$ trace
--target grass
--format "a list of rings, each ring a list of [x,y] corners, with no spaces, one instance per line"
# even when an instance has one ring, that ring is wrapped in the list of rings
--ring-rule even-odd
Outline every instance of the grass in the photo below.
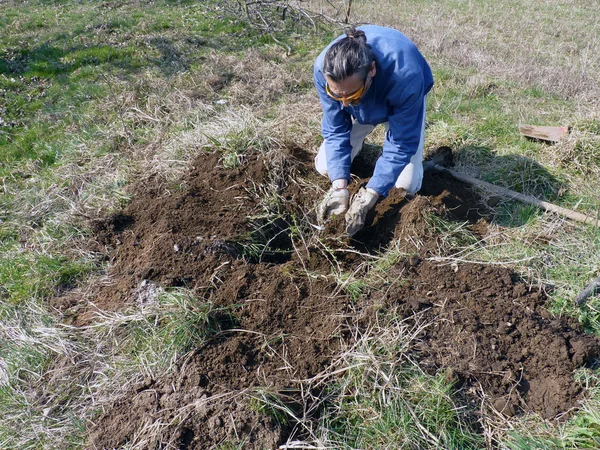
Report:
[[[579,166],[579,171],[592,169],[583,169],[587,163],[592,167],[598,163],[594,158],[594,151],[586,152],[586,163],[578,164],[577,160],[583,157],[569,158],[565,147],[576,145],[577,133],[570,137],[570,145],[566,142],[556,146],[528,141],[519,134],[519,118],[521,106],[517,107],[511,103],[515,98],[536,103],[535,97],[525,89],[508,85],[493,84],[500,93],[473,97],[460,91],[461,87],[453,83],[468,84],[468,77],[463,76],[465,70],[457,70],[448,82],[447,69],[442,74],[442,87],[430,95],[429,102],[433,110],[428,117],[432,124],[429,134],[429,145],[435,147],[446,145],[454,149],[457,170],[473,175],[491,183],[556,203],[562,206],[590,212],[595,210],[597,203],[590,198],[589,191],[580,189],[578,185],[568,182],[575,165]],[[573,162],[569,171],[565,170],[567,162],[557,164],[557,156],[563,154]],[[579,143],[580,148],[586,145],[593,148],[596,136],[583,134],[586,143]],[[548,105],[549,109],[565,108],[567,102],[558,99],[554,104]],[[588,117],[579,119],[584,123],[594,120]],[[565,119],[556,118],[554,123],[561,123]],[[545,159],[550,155],[554,155],[551,160]]]
[[[217,314],[222,313],[210,303],[194,297],[184,290],[164,291],[155,285],[147,284],[140,288],[142,303],[119,313],[98,312],[97,320],[93,325],[78,328],[60,324],[40,306],[30,302],[26,308],[3,309],[0,333],[2,341],[2,379],[6,380],[0,387],[0,413],[4,419],[0,430],[0,441],[4,448],[60,448],[68,444],[74,448],[80,448],[85,443],[87,423],[106,405],[133,386],[147,378],[153,379],[168,371],[188,352],[200,346],[205,338],[219,330]]]
[[[420,324],[410,327],[392,311],[380,317],[372,327],[357,336],[353,345],[342,350],[337,360],[325,371],[308,382],[313,389],[325,383],[328,393],[321,396],[329,398],[317,424],[310,428],[316,430],[311,441],[303,444],[324,448],[352,449],[357,448],[387,448],[424,449],[443,448],[454,449],[481,448],[482,440],[471,428],[463,411],[454,404],[452,386],[444,378],[443,374],[433,377],[422,372],[410,357],[411,342],[418,336],[425,324]]]
[[[0,110],[0,418],[0,448],[84,448],[88,420],[147,373],[157,377],[217,329],[214,306],[186,291],[168,291],[146,284],[147,303],[119,313],[101,312],[95,326],[77,329],[62,325],[61,316],[46,305],[49,298],[98,278],[104,268],[100,257],[86,250],[87,221],[118,210],[129,201],[128,184],[141,175],[160,173],[175,182],[195,156],[206,150],[221,152],[223,166],[237,168],[249,150],[267,151],[293,142],[315,149],[319,141],[319,108],[311,88],[311,63],[318,52],[337,32],[331,27],[294,24],[283,33],[262,33],[239,19],[202,2],[34,2],[4,2],[0,10]],[[597,113],[600,43],[592,38],[599,17],[596,6],[583,0],[524,4],[511,2],[421,0],[406,3],[354,1],[350,19],[394,26],[415,40],[434,68],[436,87],[429,96],[427,151],[448,144],[456,153],[456,170],[596,216],[599,207],[600,123]],[[445,377],[425,375],[406,355],[415,333],[391,314],[375,328],[364,332],[319,381],[328,395],[316,402],[323,408],[310,442],[342,448],[480,448],[490,442],[470,427]],[[487,236],[479,241],[462,225],[432,215],[427,223],[438,236],[440,258],[452,262],[473,261],[511,266],[531,282],[550,288],[553,313],[577,316],[592,333],[600,333],[600,305],[594,297],[580,310],[571,301],[599,271],[600,235],[595,227],[583,227],[516,202],[501,202]],[[532,416],[495,425],[494,442],[507,448],[595,448],[599,438],[597,372],[581,375],[591,397],[571,421],[556,428]],[[244,248],[249,258],[260,260],[277,240],[268,226],[283,218],[291,244],[302,248],[282,248],[305,256],[316,247],[335,257],[329,243],[317,242],[301,214],[288,215],[282,200],[259,188],[252,194],[264,198],[265,209],[255,216],[258,231],[265,224],[267,234],[251,236]],[[342,292],[356,302],[385,278],[386,268],[407,255],[395,246],[352,275],[333,267]],[[572,126],[570,137],[555,145],[525,140],[517,131],[520,123]],[[272,395],[261,391],[255,406],[260,411],[293,421]],[[311,1],[308,5],[327,14],[344,14],[342,4]],[[221,448],[244,448],[241,443],[223,443]]]
[[[291,419],[297,419],[292,408],[283,401],[278,394],[262,389],[257,389],[249,396],[250,408],[258,414],[267,416],[272,418],[279,426],[286,427],[290,424]]]

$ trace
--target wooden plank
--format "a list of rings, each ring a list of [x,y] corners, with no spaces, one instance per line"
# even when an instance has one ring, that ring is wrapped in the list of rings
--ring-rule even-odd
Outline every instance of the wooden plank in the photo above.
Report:
[[[522,135],[531,138],[555,143],[560,141],[563,138],[569,133],[569,128],[566,126],[542,126],[524,125],[520,125],[519,130]]]

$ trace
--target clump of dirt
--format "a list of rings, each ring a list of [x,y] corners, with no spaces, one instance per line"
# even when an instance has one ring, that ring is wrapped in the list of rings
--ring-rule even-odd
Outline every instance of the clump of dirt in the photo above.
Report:
[[[434,230],[431,230],[427,222],[428,217],[433,214],[443,215],[444,211],[435,200],[422,196],[418,196],[402,209],[402,213],[399,221],[394,230],[394,238],[399,244],[400,249],[407,252],[418,253],[420,248],[434,248],[433,244],[428,244],[424,242],[420,244],[421,241],[430,241],[435,238]]]
[[[145,279],[166,287],[182,286],[197,290],[211,281],[205,277],[227,261],[244,258],[247,243],[269,240],[270,234],[280,234],[279,239],[271,242],[273,248],[279,244],[285,249],[276,248],[277,254],[285,254],[290,243],[285,234],[264,226],[260,227],[262,236],[251,235],[256,232],[248,218],[257,212],[260,196],[255,187],[267,182],[269,175],[268,165],[263,157],[257,154],[248,154],[246,164],[236,168],[223,167],[216,152],[198,158],[185,178],[175,187],[156,177],[138,183],[132,190],[132,201],[122,212],[94,224],[95,240],[91,245],[92,249],[105,254],[110,261],[111,283],[98,285],[92,299],[93,309],[78,304],[80,297],[75,294],[57,299],[55,305],[72,317],[74,324],[81,325],[93,319],[96,308],[115,312],[130,303],[131,293]],[[270,227],[278,227],[274,222]],[[268,251],[263,256],[268,259]]]
[[[323,250],[304,242],[303,251],[295,250],[283,224],[277,224],[281,247],[288,241],[288,258],[250,258],[243,253],[244,238],[256,228],[249,219],[262,207],[255,187],[273,182],[270,166],[261,155],[249,154],[245,165],[237,168],[223,168],[216,154],[207,154],[198,159],[178,190],[169,189],[160,179],[147,180],[136,188],[130,206],[97,227],[97,246],[106,250],[114,283],[98,287],[93,302],[103,309],[118,309],[131,304],[138,285],[151,281],[164,287],[186,286],[206,300],[231,311],[236,319],[222,322],[222,331],[179,363],[175,371],[145,383],[116,403],[99,418],[91,431],[89,445],[93,448],[111,448],[149,436],[182,449],[214,448],[226,439],[243,440],[247,449],[274,448],[289,438],[293,425],[261,413],[260,392],[301,415],[299,383],[320,373],[350,337],[346,324],[367,323],[353,312],[370,309],[375,303],[397,308],[406,316],[427,323],[420,345],[415,349],[422,364],[429,372],[446,371],[469,400],[483,394],[498,411],[510,415],[530,410],[552,419],[577,405],[583,390],[573,382],[573,371],[597,358],[598,339],[585,335],[573,320],[553,317],[544,308],[545,296],[538,290],[530,289],[507,270],[478,265],[443,266],[424,260],[436,240],[425,219],[435,213],[481,228],[486,213],[475,193],[440,174],[426,176],[422,193],[412,200],[396,189],[378,205],[369,225],[351,240],[339,237],[344,225],[342,217],[329,223],[320,240]],[[390,269],[388,289],[370,292],[351,301],[331,275],[332,265],[349,271],[366,261],[364,253],[375,253],[398,241],[416,255]],[[319,201],[318,190],[309,191],[303,183],[274,183],[294,214],[308,222],[315,218],[298,213]],[[311,171],[312,157],[296,147],[283,156],[288,175],[300,178]],[[77,305],[75,296],[62,305],[76,324],[94,321],[93,311]],[[421,241],[419,249],[408,245],[416,239]]]
[[[487,231],[487,220],[492,216],[492,212],[476,191],[443,172],[425,171],[422,186],[417,196],[407,194],[403,189],[392,189],[386,198],[378,201],[374,210],[369,213],[366,219],[366,226],[353,237],[353,244],[362,251],[371,253],[386,249],[392,241],[396,242],[400,241],[400,249],[407,252],[416,252],[424,256],[437,247],[435,232],[427,221],[427,217],[432,214],[451,220],[469,223],[467,228],[477,236],[484,237]],[[376,160],[373,156],[363,157],[360,153],[353,162],[352,171],[359,178],[355,187],[351,187],[352,192],[365,185],[373,171]],[[451,162],[451,150],[447,147],[441,147],[433,157]],[[344,230],[341,226],[337,231]]]

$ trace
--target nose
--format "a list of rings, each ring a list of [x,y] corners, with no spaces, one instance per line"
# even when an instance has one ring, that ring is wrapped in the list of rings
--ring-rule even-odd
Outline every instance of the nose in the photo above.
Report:
[[[350,102],[350,101],[346,99],[342,99],[342,103],[344,107],[345,107],[349,106]]]

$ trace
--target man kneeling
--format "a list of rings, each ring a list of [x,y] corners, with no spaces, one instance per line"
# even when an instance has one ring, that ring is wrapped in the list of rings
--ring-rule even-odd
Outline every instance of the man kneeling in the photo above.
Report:
[[[413,194],[420,189],[423,176],[422,164],[425,128],[426,97],[433,85],[433,78],[429,65],[413,43],[399,31],[379,26],[364,26],[349,29],[324,49],[315,62],[314,81],[323,108],[322,133],[324,140],[315,159],[316,168],[322,175],[329,175],[332,185],[321,205],[321,213],[324,217],[345,214],[348,235],[352,236],[363,227],[367,213],[381,197],[385,197],[394,186]],[[361,151],[365,137],[379,124],[385,125],[386,135],[382,153],[378,159],[373,174],[365,189],[360,189],[350,205],[349,186],[351,161]]]

